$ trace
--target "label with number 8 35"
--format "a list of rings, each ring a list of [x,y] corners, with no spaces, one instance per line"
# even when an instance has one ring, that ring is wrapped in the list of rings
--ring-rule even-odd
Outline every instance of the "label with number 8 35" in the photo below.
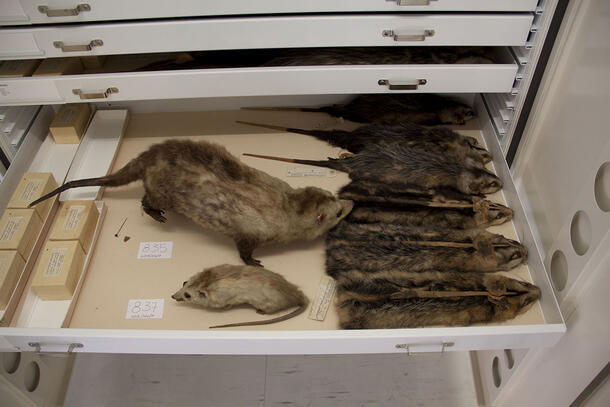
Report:
[[[160,319],[163,315],[164,299],[133,299],[129,300],[127,308],[126,319]]]
[[[141,242],[138,253],[138,259],[152,259],[171,258],[172,256],[173,242]]]

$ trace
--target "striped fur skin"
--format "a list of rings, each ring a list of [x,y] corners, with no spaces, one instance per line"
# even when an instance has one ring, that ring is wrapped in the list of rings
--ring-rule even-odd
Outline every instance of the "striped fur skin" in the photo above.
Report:
[[[419,272],[430,270],[480,272],[485,273],[510,270],[526,262],[527,251],[520,243],[479,229],[442,231],[429,229],[407,227],[389,224],[354,224],[342,222],[328,233],[326,244],[326,270],[329,275],[336,278],[345,270],[354,269],[372,273],[389,269]],[[436,246],[434,242],[456,242],[458,247]],[[468,244],[472,247],[459,247]]]
[[[391,270],[370,274],[350,268],[337,277],[338,287],[337,305],[341,329],[372,329],[411,328],[431,326],[465,326],[477,323],[490,323],[506,321],[528,310],[540,296],[539,288],[529,283],[493,274],[429,271],[418,273]],[[441,298],[425,298],[432,293],[440,292],[449,296]],[[471,293],[474,291],[480,294],[451,297],[452,293],[461,292]]]

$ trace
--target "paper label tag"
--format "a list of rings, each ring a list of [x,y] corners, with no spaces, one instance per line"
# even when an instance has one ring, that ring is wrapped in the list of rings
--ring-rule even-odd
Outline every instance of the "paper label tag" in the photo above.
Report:
[[[27,182],[22,192],[19,197],[19,201],[30,202],[37,198],[37,193],[43,181],[42,179],[32,179]]]
[[[140,244],[137,259],[168,259],[172,257],[173,246],[173,242],[169,241],[170,242],[141,242]]]
[[[21,216],[15,216],[13,217],[9,217],[3,229],[0,233],[0,242],[8,242],[12,241],[15,235],[18,230],[20,225],[24,218]]]
[[[164,299],[130,299],[128,303],[126,315],[125,319],[160,319],[163,317]]]
[[[42,274],[46,277],[51,277],[59,275],[64,264],[68,249],[66,248],[53,248],[50,252],[49,261],[45,270]]]
[[[85,205],[74,205],[69,207],[63,227],[63,231],[72,231],[76,230],[84,213],[85,209]]]
[[[334,279],[325,275],[322,278],[314,301],[311,306],[308,318],[313,320],[322,321],[325,319],[328,309],[331,303],[336,290],[336,283]]]
[[[332,169],[324,168],[297,167],[292,167],[287,169],[287,177],[307,177],[311,176],[316,177],[336,177],[336,171]]]

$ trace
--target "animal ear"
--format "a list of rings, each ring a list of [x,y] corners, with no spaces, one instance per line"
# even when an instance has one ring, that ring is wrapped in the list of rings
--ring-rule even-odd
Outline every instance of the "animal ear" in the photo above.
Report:
[[[205,291],[199,290],[198,292],[200,297],[207,298],[207,292]]]
[[[317,220],[316,218],[318,224],[321,224],[324,219],[326,218],[326,214],[324,213],[322,213],[317,216]]]

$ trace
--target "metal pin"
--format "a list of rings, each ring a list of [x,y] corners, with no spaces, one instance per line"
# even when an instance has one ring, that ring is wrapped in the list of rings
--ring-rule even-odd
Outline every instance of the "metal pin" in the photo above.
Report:
[[[115,234],[115,235],[113,236],[118,237],[118,235],[121,230],[126,222],[127,218],[125,218],[125,219],[121,225],[119,229]]]

